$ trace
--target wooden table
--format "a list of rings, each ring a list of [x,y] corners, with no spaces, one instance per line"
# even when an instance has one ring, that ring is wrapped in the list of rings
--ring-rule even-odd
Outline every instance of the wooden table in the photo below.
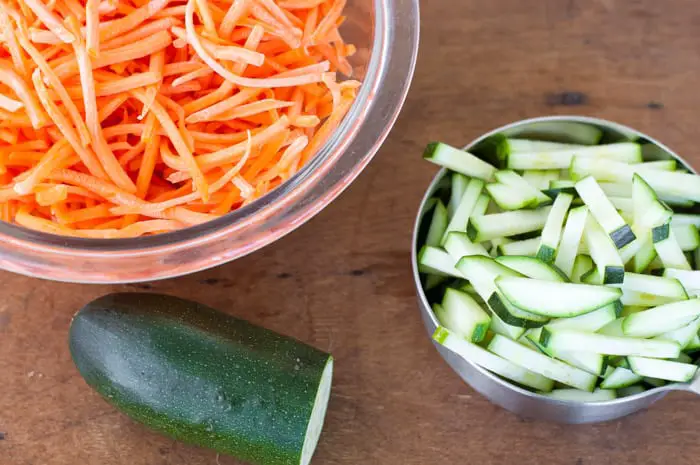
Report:
[[[177,443],[148,431],[111,408],[84,384],[70,360],[65,337],[73,312],[91,298],[115,290],[153,290],[195,299],[332,351],[338,361],[333,394],[315,464],[563,464],[696,464],[700,455],[700,401],[691,395],[673,394],[648,411],[602,425],[563,426],[523,420],[489,403],[469,388],[442,361],[426,337],[416,308],[409,258],[410,232],[418,203],[435,169],[419,157],[424,144],[434,139],[461,144],[496,126],[521,118],[552,114],[594,115],[626,123],[660,139],[700,166],[698,146],[700,52],[700,12],[695,1],[613,0],[430,0],[423,3],[421,52],[413,87],[397,124],[375,160],[351,188],[313,221],[260,253],[216,269],[164,282],[125,286],[90,286],[53,283],[0,273],[0,429],[6,436],[0,443],[1,465],[215,465],[215,453]],[[233,458],[220,457],[220,465],[238,464]]]

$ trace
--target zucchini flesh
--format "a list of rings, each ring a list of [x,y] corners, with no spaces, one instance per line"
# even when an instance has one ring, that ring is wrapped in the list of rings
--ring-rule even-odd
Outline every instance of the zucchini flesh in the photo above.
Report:
[[[546,222],[551,207],[545,207],[535,210],[523,210],[486,215],[474,218],[469,223],[467,232],[471,240],[476,242],[480,242],[501,237],[506,237],[540,230]]]
[[[638,337],[651,337],[683,327],[700,316],[700,299],[695,298],[693,299],[671,303],[655,307],[651,309],[636,313],[625,318],[623,325],[623,330],[625,334]]]
[[[610,336],[598,333],[587,333],[574,330],[549,328],[545,327],[542,331],[540,341],[543,346],[551,350],[562,351],[573,351],[578,350],[582,347],[595,347],[596,351],[609,355],[619,355],[626,356],[633,355],[662,358],[676,358],[680,353],[680,346],[675,342],[628,337]]]
[[[515,241],[499,245],[499,249],[502,255],[530,256],[534,257],[536,255],[540,242],[539,236],[534,238],[519,241]]]
[[[696,373],[698,368],[696,365],[666,360],[661,360],[650,358],[629,356],[628,361],[632,371],[640,376],[679,382],[688,382],[692,380]]]
[[[610,322],[598,330],[597,333],[608,336],[612,336],[621,337],[625,336],[622,326],[625,318],[620,317]]]
[[[547,281],[526,278],[503,276],[499,276],[495,281],[498,290],[515,306],[528,312],[550,317],[571,317],[594,311],[619,299],[622,293],[619,289],[601,286]]]
[[[683,350],[689,345],[700,329],[700,318],[696,318],[687,325],[658,335],[655,339],[668,340],[678,343]]]
[[[672,298],[674,301],[685,300],[688,298],[687,294],[684,288],[681,284],[679,280],[671,278],[627,272],[624,274],[624,282],[620,287],[625,291],[631,291],[641,293],[650,294],[656,296]],[[636,305],[632,303],[627,305]]]
[[[700,214],[696,214],[674,213],[671,221],[672,225],[692,224],[698,228],[700,228]]]
[[[540,243],[537,254],[537,258],[547,263],[553,263],[561,237],[563,224],[570,206],[573,200],[573,195],[561,193],[555,200],[543,229]]]
[[[654,247],[658,256],[661,260],[665,268],[672,268],[684,270],[692,270],[692,269],[675,236],[673,231],[671,229],[667,238],[657,242],[654,242]]]
[[[607,367],[607,357],[602,354],[584,351],[555,351],[549,350],[550,354],[556,358],[570,365],[583,370],[596,376],[601,376]]]
[[[588,213],[588,209],[585,205],[572,209],[569,213],[562,235],[560,243],[558,247],[554,264],[559,269],[571,279],[573,279],[573,275],[574,265],[585,226],[587,221]]]
[[[447,233],[454,231],[462,232],[466,231],[472,212],[478,201],[484,186],[484,182],[479,179],[471,179],[461,200],[447,226],[443,242],[446,238]]]
[[[681,300],[685,300],[686,298],[671,297],[665,296],[660,296],[653,294],[623,289],[623,294],[620,300],[626,306],[651,307],[672,303]]]
[[[472,243],[464,232],[459,232],[453,231],[448,233],[444,244],[444,248],[451,257],[455,263],[461,258],[465,256],[478,255],[488,256],[488,253],[482,244]]]
[[[572,282],[580,283],[584,275],[590,271],[594,270],[594,265],[593,261],[590,256],[586,255],[577,255],[575,259],[571,277]]]
[[[624,265],[619,253],[612,240],[603,230],[593,217],[589,215],[584,233],[584,238],[590,254],[597,267],[598,273],[604,284],[614,284],[623,282],[624,278]]]
[[[447,209],[449,218],[453,216],[466,190],[470,179],[462,174],[458,173],[452,173],[451,180],[451,187],[450,198]]]
[[[611,238],[616,247],[620,249],[634,240],[635,236],[630,227],[619,214],[614,206],[607,197],[594,178],[589,176],[576,183],[576,189],[579,195],[588,207],[591,214],[602,228]]]
[[[533,187],[519,175],[515,171],[509,170],[499,170],[493,176],[501,183],[516,189],[521,192],[527,193],[527,195],[535,197],[535,206],[551,203],[551,199],[537,189]]]
[[[580,331],[586,331],[595,332],[618,318],[618,310],[621,305],[618,301],[589,313],[570,318],[559,319],[551,321],[548,325],[550,328],[565,329],[576,329]]]
[[[582,145],[593,145],[598,144],[604,133],[598,128],[589,124],[567,121],[541,121],[529,124],[527,126],[509,130],[505,133],[507,137],[517,137],[537,140],[541,140]]]
[[[522,152],[513,153],[508,156],[507,166],[509,169],[522,170],[528,170],[535,169],[542,170],[565,169],[569,167],[574,157],[586,157],[596,159],[611,159],[618,160],[628,163],[634,163],[641,162],[641,149],[638,144],[627,142],[579,148],[571,150],[563,150],[543,152],[532,152],[528,153]]]
[[[488,345],[488,350],[495,354],[529,370],[565,384],[586,391],[593,391],[597,380],[596,376],[590,373],[549,357],[499,335],[496,335]]]
[[[645,387],[638,384],[627,387],[618,389],[617,391],[618,397],[626,397],[635,395],[640,394],[646,391]]]
[[[576,389],[555,389],[550,392],[542,394],[547,397],[563,401],[581,402],[585,403],[600,402],[604,402],[616,399],[617,395],[616,391],[611,389],[597,389],[592,392],[581,391]]]
[[[426,245],[435,247],[439,246],[447,227],[448,217],[447,209],[439,198],[435,205],[429,229],[425,241]]]
[[[700,271],[692,270],[687,270],[671,268],[666,268],[663,275],[664,277],[676,279],[682,284],[685,289],[689,292],[700,289]]]
[[[489,196],[485,194],[481,194],[474,207],[472,211],[472,216],[481,216],[485,215],[489,207],[490,201],[491,200]]]
[[[448,253],[441,249],[436,247],[424,246],[419,252],[418,257],[419,271],[423,273],[462,278],[463,277],[454,265],[455,261]]]
[[[135,420],[176,439],[216,450],[252,463],[277,465],[308,464],[320,435],[331,387],[333,360],[330,355],[287,337],[269,331],[197,303],[163,295],[135,293],[123,293],[101,297],[81,309],[71,323],[69,341],[72,357],[84,380],[109,402]]]
[[[610,375],[606,376],[601,384],[601,388],[606,389],[618,389],[630,386],[642,381],[642,376],[639,375],[626,368],[620,367],[616,367]]]
[[[565,150],[573,150],[585,147],[584,145],[572,144],[537,140],[513,138],[508,138],[506,142],[508,146],[509,153],[522,152],[541,152]]]
[[[516,271],[521,274],[529,278],[561,282],[565,282],[569,280],[559,270],[535,257],[521,256],[502,256],[495,259],[497,262]]]
[[[447,329],[439,327],[434,333],[433,338],[437,343],[450,350],[468,361],[476,364],[498,375],[522,385],[544,391],[550,391],[553,386],[553,381],[542,375],[531,371],[510,361],[450,333]],[[503,337],[495,334],[494,338]]]
[[[686,252],[689,251],[693,251],[699,247],[700,247],[700,235],[696,226],[690,224],[686,225],[675,225],[671,224],[670,227],[682,251]]]
[[[505,323],[512,326],[524,328],[537,328],[545,325],[549,320],[549,318],[519,309],[497,292],[494,292],[488,300],[488,304],[494,313]]]
[[[441,324],[456,334],[472,342],[479,342],[484,339],[490,323],[490,317],[471,296],[466,293],[453,289],[449,288],[445,291],[442,303],[440,315],[436,315]]]
[[[496,168],[470,153],[439,142],[429,143],[422,157],[431,162],[467,176],[485,180],[490,180],[495,172]]]
[[[486,185],[486,190],[490,196],[499,207],[504,210],[518,210],[537,206],[538,203],[537,196],[527,191],[524,191],[509,185],[496,183]]]

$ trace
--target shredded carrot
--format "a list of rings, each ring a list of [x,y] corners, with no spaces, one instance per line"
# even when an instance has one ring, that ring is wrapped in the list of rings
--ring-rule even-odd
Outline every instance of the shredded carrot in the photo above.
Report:
[[[360,83],[335,77],[352,75],[349,58],[357,49],[344,41],[339,31],[345,0],[0,0],[0,191],[0,219],[46,233],[91,238],[123,238],[162,233],[209,221],[250,203],[289,179],[322,147],[350,109]]]

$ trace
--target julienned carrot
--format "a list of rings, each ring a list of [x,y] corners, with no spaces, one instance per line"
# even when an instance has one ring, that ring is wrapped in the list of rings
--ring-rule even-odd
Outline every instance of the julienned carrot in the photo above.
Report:
[[[338,34],[345,0],[189,0],[184,4],[169,6],[170,0],[0,0],[0,80],[6,90],[0,90],[0,219],[44,232],[88,238],[121,238],[166,232],[211,220],[253,201],[290,178],[326,141],[350,108],[359,85],[357,81],[336,82],[336,72],[349,76],[352,71],[347,59],[356,50]]]

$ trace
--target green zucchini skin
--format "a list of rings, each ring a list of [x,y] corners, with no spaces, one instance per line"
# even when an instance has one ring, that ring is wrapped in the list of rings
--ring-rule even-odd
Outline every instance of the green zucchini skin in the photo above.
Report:
[[[71,322],[69,344],[73,359],[84,380],[111,404],[133,419],[178,440],[212,449],[256,464],[267,465],[299,464],[307,428],[323,371],[332,360],[330,355],[307,345],[194,302],[163,295],[139,293],[119,293],[101,297],[82,308]]]

